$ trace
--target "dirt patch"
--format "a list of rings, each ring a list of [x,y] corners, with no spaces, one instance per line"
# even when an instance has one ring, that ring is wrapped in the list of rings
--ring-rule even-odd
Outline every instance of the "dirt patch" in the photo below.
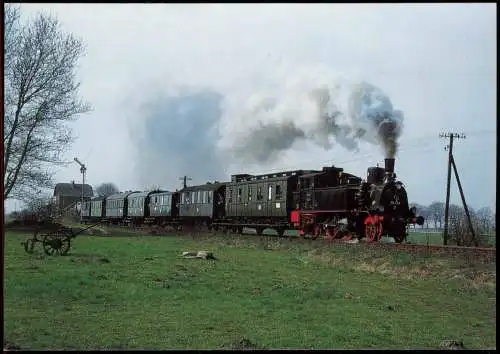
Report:
[[[3,347],[4,351],[15,350],[21,350],[21,347],[18,345],[12,342],[5,340],[4,341],[4,345]]]
[[[301,263],[317,262],[334,266],[345,266],[359,272],[373,273],[377,273],[401,279],[414,279],[434,277],[440,277],[448,279],[459,279],[465,282],[466,286],[474,288],[496,287],[496,269],[489,265],[474,264],[467,264],[439,258],[416,258],[403,256],[396,254],[384,256],[378,255],[374,255],[370,258],[363,255],[356,259],[351,258],[349,254],[340,254],[332,252],[327,249],[317,248],[307,252],[305,256],[297,257]]]
[[[106,264],[111,262],[108,258],[96,255],[94,255],[76,254],[71,256],[70,261],[70,262],[77,263],[87,263],[102,264]]]
[[[87,229],[83,227],[74,227],[76,228],[72,228],[72,233],[75,234],[83,235],[100,236],[104,236],[109,235],[109,233],[106,229],[99,227],[94,227]]]
[[[170,288],[170,285],[168,281],[164,279],[156,278],[155,279],[154,277],[153,282],[166,289]]]
[[[241,339],[236,341],[228,345],[224,345],[220,347],[223,348],[227,348],[233,350],[251,350],[266,349],[264,348],[259,346],[248,339],[247,338],[243,338]]]
[[[463,342],[464,341],[450,340],[445,340],[447,341],[443,341],[440,346],[440,349],[455,350],[465,349]]]

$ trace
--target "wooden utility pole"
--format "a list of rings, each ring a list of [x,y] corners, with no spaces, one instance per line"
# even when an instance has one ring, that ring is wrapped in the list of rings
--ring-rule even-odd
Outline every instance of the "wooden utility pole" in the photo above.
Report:
[[[445,138],[449,138],[449,144],[445,148],[445,150],[448,150],[448,161],[447,184],[446,198],[445,209],[445,224],[444,228],[443,241],[444,245],[447,245],[448,241],[448,236],[449,226],[448,222],[449,214],[450,185],[451,183],[451,168],[453,167],[455,176],[456,178],[465,212],[467,216],[470,230],[474,238],[474,241],[477,246],[477,241],[475,235],[467,205],[466,204],[464,195],[462,187],[460,182],[456,165],[454,161],[453,154],[453,144],[454,138],[460,139],[460,138],[464,139],[467,137],[463,134],[460,134],[448,132],[449,133],[440,133],[438,137]]]
[[[187,183],[188,179],[190,182],[192,179],[186,176],[182,176],[184,177],[181,177],[178,179],[183,181],[183,188],[186,188],[187,187]]]
[[[461,197],[465,212],[468,220],[469,230],[472,234],[474,243],[476,247],[478,246],[478,242],[475,234],[470,215],[465,199],[465,198],[462,187],[459,177],[455,161],[454,160],[453,156],[451,156],[451,162],[454,172],[457,183]]]

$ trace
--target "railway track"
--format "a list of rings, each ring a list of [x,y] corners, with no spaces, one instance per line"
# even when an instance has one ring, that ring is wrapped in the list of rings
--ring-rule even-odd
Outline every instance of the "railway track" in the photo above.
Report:
[[[341,239],[331,240],[320,238],[313,240],[295,236],[259,235],[248,233],[239,234],[230,232],[224,234],[220,232],[209,231],[205,229],[196,229],[179,231],[160,228],[153,228],[149,226],[137,226],[135,227],[125,226],[113,228],[118,232],[122,230],[126,230],[139,233],[137,236],[151,235],[164,236],[184,236],[196,239],[210,238],[214,236],[236,238],[251,241],[260,241],[279,238],[280,239],[289,241],[290,243],[305,244],[321,247],[329,246],[334,247],[353,247],[369,249],[385,251],[390,251],[399,250],[404,252],[427,256],[436,255],[463,259],[468,262],[481,263],[496,263],[496,248],[473,247],[430,245],[421,244],[376,242],[374,243],[346,241]]]

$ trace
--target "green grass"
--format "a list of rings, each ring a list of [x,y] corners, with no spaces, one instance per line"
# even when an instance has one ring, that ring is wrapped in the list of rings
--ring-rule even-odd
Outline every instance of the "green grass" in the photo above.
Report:
[[[415,231],[417,232],[408,232],[408,241],[415,244],[443,245],[443,234],[439,233],[421,232]],[[484,235],[478,235],[478,236],[482,243],[492,245],[496,245],[496,236],[493,232],[493,234]]]
[[[468,265],[442,259],[421,258],[404,253],[383,254],[372,248],[354,247],[316,248],[315,243],[243,237],[200,239],[173,237],[104,237],[82,236],[75,239],[70,255],[63,257],[44,257],[41,253],[25,254],[20,242],[29,236],[7,231],[5,239],[5,340],[24,349],[112,349],[227,348],[245,339],[262,348],[437,348],[444,339],[462,340],[467,348],[496,347],[496,286],[495,266]],[[213,261],[180,258],[182,251],[211,250],[219,260]]]

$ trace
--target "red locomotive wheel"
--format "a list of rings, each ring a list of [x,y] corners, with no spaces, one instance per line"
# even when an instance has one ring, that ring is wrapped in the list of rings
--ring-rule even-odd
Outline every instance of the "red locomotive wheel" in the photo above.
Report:
[[[379,241],[382,235],[383,230],[383,226],[381,221],[375,216],[368,216],[365,220],[364,225],[365,223],[365,234],[368,242],[370,243]]]

